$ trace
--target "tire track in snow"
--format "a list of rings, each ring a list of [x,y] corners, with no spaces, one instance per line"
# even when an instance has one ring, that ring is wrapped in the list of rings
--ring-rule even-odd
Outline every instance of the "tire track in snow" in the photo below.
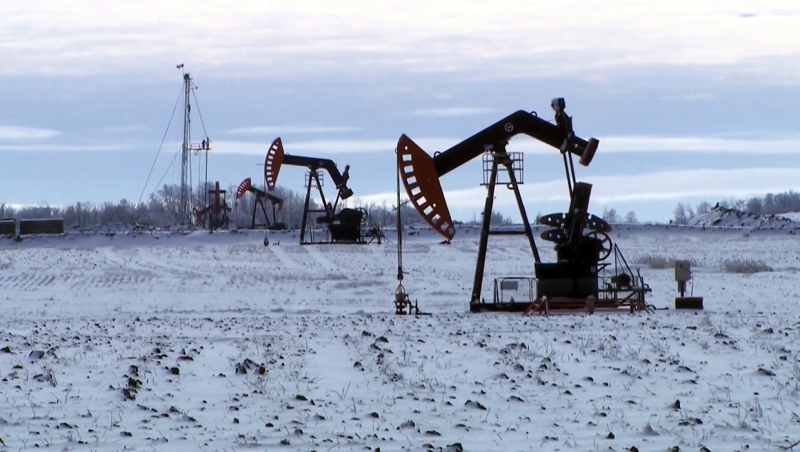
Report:
[[[316,246],[342,246],[340,245],[305,245],[308,253],[325,271],[330,272],[338,272],[342,269],[320,253],[319,249],[313,248]]]
[[[123,270],[127,270],[130,265],[130,261],[123,258],[116,253],[114,249],[110,246],[104,246],[96,248],[99,253],[103,256],[104,260],[110,263],[114,264]]]
[[[284,249],[282,249],[280,245],[268,246],[267,250],[281,262],[282,265],[288,269],[297,270],[301,268],[294,259],[288,255]]]
[[[44,287],[53,286],[56,279],[56,275],[50,274],[39,274],[21,273],[23,274],[12,275],[0,277],[0,288],[5,289],[14,289],[35,290]]]

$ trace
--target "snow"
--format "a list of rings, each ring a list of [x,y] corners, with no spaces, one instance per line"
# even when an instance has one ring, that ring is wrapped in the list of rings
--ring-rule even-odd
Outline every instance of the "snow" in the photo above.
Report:
[[[788,212],[790,213],[785,213],[779,214],[777,215],[788,219],[789,219],[793,221],[800,221],[800,212]]]
[[[695,260],[693,294],[705,297],[704,312],[671,310],[676,291],[672,269],[640,268],[654,292],[648,301],[660,309],[650,314],[581,314],[524,317],[516,314],[469,314],[468,307],[479,233],[475,228],[460,228],[451,246],[429,231],[419,229],[408,236],[404,258],[406,290],[430,316],[394,317],[392,299],[396,284],[396,243],[362,245],[299,246],[297,232],[269,233],[270,247],[263,246],[264,232],[71,234],[0,241],[0,439],[0,450],[357,450],[459,450],[482,451],[625,450],[662,451],[679,445],[680,450],[776,450],[800,440],[800,368],[797,276],[800,265],[797,238],[791,231],[625,226],[610,234],[630,261],[651,254]],[[524,236],[491,236],[483,295],[489,298],[494,277],[532,274],[532,259]],[[761,259],[775,270],[751,274],[727,274],[721,267],[726,259]],[[554,259],[550,244],[537,240],[544,261]]]
[[[795,229],[800,228],[800,214],[782,214],[760,215],[743,212],[736,209],[731,209],[718,206],[705,213],[698,215],[689,221],[689,225],[695,227],[714,227],[737,228],[762,229]]]

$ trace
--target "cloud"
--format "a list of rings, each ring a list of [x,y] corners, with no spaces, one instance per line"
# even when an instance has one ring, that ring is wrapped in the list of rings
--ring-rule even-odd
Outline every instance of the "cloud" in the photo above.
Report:
[[[634,175],[600,176],[582,178],[582,181],[593,184],[591,201],[593,205],[620,202],[667,200],[679,200],[702,197],[711,198],[739,198],[800,189],[800,168],[747,168],[728,170],[706,169],[656,172]],[[521,185],[520,190],[525,203],[560,202],[570,202],[564,179]],[[449,209],[483,209],[487,190],[482,187],[456,190],[445,190],[445,196]],[[512,190],[498,189],[494,205],[498,208],[517,208]],[[396,193],[380,193],[359,197],[363,201],[369,203],[396,202]]]
[[[687,93],[683,94],[679,94],[669,95],[659,97],[659,100],[666,101],[706,101],[713,100],[714,96],[709,93]]]
[[[597,153],[666,152],[726,153],[775,155],[800,153],[800,137],[785,137],[778,139],[753,139],[710,137],[674,137],[639,135],[619,136],[599,137],[600,143]],[[398,138],[372,139],[330,139],[293,141],[284,141],[284,146],[287,153],[305,153],[326,154],[386,152],[395,150]],[[271,142],[215,141],[213,145],[216,152],[264,155]],[[514,152],[522,152],[530,154],[552,154],[554,149],[536,140],[524,135],[519,135],[511,140],[507,150]],[[410,137],[429,154],[446,150],[465,138],[431,137],[415,137]]]
[[[672,137],[638,135],[600,137],[598,153],[679,152],[733,154],[777,155],[800,153],[800,137],[785,137],[778,139],[758,139],[703,137]],[[286,153],[298,155],[323,155],[365,153],[393,153],[399,136],[395,138],[371,139],[331,139],[283,141]],[[133,144],[115,143],[80,143],[76,144],[54,143],[43,144],[27,142],[17,142],[0,146],[0,151],[115,151],[133,149]],[[212,142],[212,152],[219,153],[264,156],[272,141],[242,141],[218,140]],[[523,152],[529,154],[553,154],[554,149],[527,136],[518,136],[511,140],[508,150],[512,152]],[[430,155],[446,150],[463,140],[461,137],[410,137]],[[39,132],[25,132],[15,131],[7,136],[24,138],[45,137],[57,132],[40,129],[31,129]],[[176,142],[166,142],[164,148],[175,148],[181,144]],[[0,127],[0,140],[4,129]]]
[[[792,154],[800,152],[800,138],[757,140],[699,137],[630,136],[612,136],[601,140],[601,148],[609,152],[658,151],[671,151],[694,152],[772,154]]]
[[[392,139],[345,139],[337,140],[333,139],[294,141],[283,141],[284,149],[287,154],[304,155],[320,155],[350,153],[373,153],[378,152],[393,153],[399,137]],[[212,141],[213,150],[222,153],[265,155],[272,142],[243,142],[222,140],[220,141]],[[444,149],[455,144],[455,140],[439,138],[427,138],[423,137],[415,140],[421,146],[435,150]]]
[[[325,133],[348,132],[362,130],[358,127],[333,127],[311,126],[259,126],[257,127],[237,128],[229,131],[228,134],[239,135],[288,134],[314,134]]]
[[[28,144],[22,144],[0,145],[0,152],[6,151],[7,152],[95,152],[118,151],[132,150],[137,148],[131,145],[121,144]]]
[[[666,65],[702,67],[713,65],[724,71],[737,71],[742,67],[765,67],[765,80],[787,76],[771,69],[779,60],[789,65],[795,80],[800,63],[800,40],[790,38],[798,27],[792,16],[769,13],[783,7],[787,0],[764,0],[748,6],[746,12],[759,16],[742,21],[740,4],[672,0],[669,4],[645,3],[627,6],[623,14],[615,4],[580,0],[545,3],[511,0],[501,5],[483,0],[389,0],[373,3],[367,8],[359,1],[276,0],[267,2],[241,0],[143,0],[123,5],[103,0],[82,0],[80,9],[65,3],[4,1],[4,61],[0,73],[8,75],[99,75],[129,73],[165,76],[179,63],[186,63],[186,69],[230,77],[291,78],[338,74],[360,79],[376,71],[392,74],[424,73],[455,74],[499,78],[512,76],[525,78],[578,76],[589,77],[636,67]],[[181,42],[181,60],[176,60],[172,43]],[[531,17],[557,18],[545,21],[531,21]]]
[[[412,112],[413,116],[444,117],[457,117],[464,116],[481,115],[495,112],[496,110],[492,108],[462,107],[453,107],[451,108],[429,108],[416,110]]]
[[[619,136],[598,137],[600,142],[597,153],[644,152],[682,152],[715,153],[763,154],[793,154],[800,153],[800,137],[786,137],[782,139],[746,139],[707,137],[676,137],[637,135]],[[510,141],[509,151],[537,154],[552,153],[552,148],[540,142],[526,136],[518,136]]]
[[[0,140],[27,140],[44,139],[57,136],[61,133],[58,131],[46,129],[15,126],[0,126]]]
[[[123,133],[140,132],[149,130],[150,128],[149,126],[142,124],[131,124],[133,125],[114,126],[110,126],[103,129],[108,133],[116,134]]]

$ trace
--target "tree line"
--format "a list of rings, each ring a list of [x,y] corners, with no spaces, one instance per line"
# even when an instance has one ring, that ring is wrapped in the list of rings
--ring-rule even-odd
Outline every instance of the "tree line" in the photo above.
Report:
[[[133,203],[123,199],[116,203],[112,202],[95,203],[89,202],[78,202],[65,207],[47,205],[16,208],[0,202],[0,218],[32,219],[63,218],[67,228],[101,226],[137,226],[143,228],[170,228],[179,225],[178,213],[180,197],[180,185],[166,185],[150,195],[146,202]],[[696,217],[708,212],[717,206],[758,215],[780,214],[800,211],[800,193],[790,191],[745,199],[728,199],[719,201],[715,206],[705,200],[694,206],[687,203],[680,203],[674,208],[672,224],[687,224]],[[284,200],[282,210],[276,215],[277,221],[286,223],[290,228],[299,228],[301,224],[305,194],[278,186],[272,194]],[[228,186],[227,191],[227,203],[232,209],[229,215],[232,224],[240,228],[250,227],[255,206],[255,195],[248,192],[239,200],[235,200],[236,186]],[[343,203],[348,207],[366,209],[372,227],[394,226],[396,222],[396,209],[392,203],[365,203],[358,199],[349,199]],[[630,211],[623,216],[616,209],[606,206],[602,213],[602,218],[612,224],[639,224],[635,211]],[[205,187],[199,186],[192,192],[192,203],[201,210],[209,201],[207,192],[215,187],[211,183]],[[425,222],[415,209],[406,203],[401,206],[403,222],[410,225],[421,225]],[[513,221],[496,210],[491,216],[491,225],[512,225]],[[264,224],[265,218],[259,207],[256,216],[256,224]],[[471,221],[454,223],[461,224],[479,224],[482,219],[476,214]],[[267,202],[268,221],[273,222],[272,206]],[[312,200],[311,209],[323,209],[316,201]],[[536,214],[533,224],[538,224],[540,214]],[[312,226],[315,215],[309,215]]]
[[[15,208],[0,202],[0,218],[32,219],[63,218],[66,228],[114,227],[173,228],[179,225],[180,186],[167,184],[151,194],[146,202],[134,203],[124,199],[117,202],[77,202],[66,207],[45,205]],[[284,222],[291,228],[301,227],[306,192],[299,193],[278,185],[271,194],[283,199],[282,209],[273,217],[272,205],[267,201],[266,206],[269,221]],[[226,194],[227,205],[231,208],[229,215],[231,227],[246,228],[251,227],[254,208],[256,212],[256,223],[263,225],[266,220],[260,207],[256,206],[254,193],[248,192],[239,200],[235,200],[236,186],[228,186]],[[372,227],[396,226],[396,210],[394,205],[386,202],[380,204],[363,202],[359,199],[351,198],[339,204],[352,208],[364,208],[368,214],[368,224]],[[214,184],[198,185],[192,194],[192,205],[199,210],[214,202],[213,195],[208,194],[208,190],[214,190]],[[401,205],[401,214],[404,225],[424,224],[424,220],[412,206],[406,203]],[[492,212],[491,224],[513,224],[510,219],[498,212]],[[320,210],[324,208],[313,197],[309,209]],[[313,219],[323,214],[309,214],[310,225],[314,225]],[[336,199],[325,199],[332,203]]]
[[[761,197],[754,197],[747,199],[738,199],[732,198],[724,199],[713,205],[707,201],[703,201],[694,206],[687,203],[680,203],[674,208],[671,223],[682,225],[687,224],[696,217],[707,213],[716,207],[728,209],[733,209],[747,213],[758,215],[774,215],[793,212],[800,212],[800,193],[790,190],[775,194],[769,193]],[[635,212],[631,211],[621,217],[614,208],[605,207],[602,214],[602,218],[612,224],[624,223],[629,224],[637,224],[638,220]]]
[[[716,207],[728,209],[733,209],[751,214],[760,215],[774,215],[800,211],[800,193],[791,190],[775,194],[768,193],[762,197],[754,197],[747,199],[737,199],[731,198],[722,200],[713,206],[708,201],[703,201],[693,208],[690,204],[679,203],[675,208],[673,212],[674,216],[673,221],[676,224],[687,224],[697,216],[704,214]]]
[[[628,224],[638,224],[639,221],[635,212],[634,211],[630,211],[626,214],[624,216],[620,216],[617,212],[615,208],[604,207],[602,215],[603,219],[610,224],[617,224],[621,223]]]

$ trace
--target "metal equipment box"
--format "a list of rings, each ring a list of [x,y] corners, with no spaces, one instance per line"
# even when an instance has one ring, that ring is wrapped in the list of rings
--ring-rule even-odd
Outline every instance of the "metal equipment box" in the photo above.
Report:
[[[675,262],[675,281],[680,282],[686,282],[691,280],[691,262],[683,260],[679,260]]]

